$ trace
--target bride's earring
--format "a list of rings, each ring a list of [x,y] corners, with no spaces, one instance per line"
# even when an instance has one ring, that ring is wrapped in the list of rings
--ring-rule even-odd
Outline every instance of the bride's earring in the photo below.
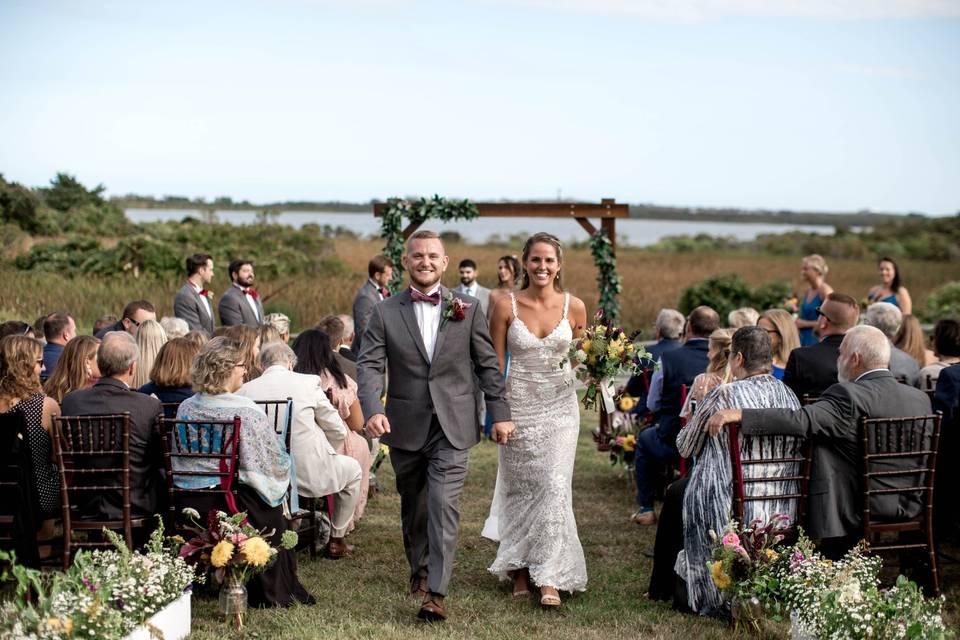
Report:
[[[88,364],[86,364],[85,367],[87,377],[92,377],[92,367]]]

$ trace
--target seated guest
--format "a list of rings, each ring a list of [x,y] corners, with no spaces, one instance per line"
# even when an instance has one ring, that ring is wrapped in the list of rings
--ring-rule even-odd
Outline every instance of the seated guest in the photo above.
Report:
[[[820,342],[812,346],[795,349],[791,352],[784,372],[783,381],[796,395],[802,401],[805,395],[813,397],[819,396],[825,389],[837,382],[837,361],[840,345],[846,332],[859,322],[859,309],[857,301],[850,296],[834,292],[828,295],[825,301],[817,310],[818,318],[817,330],[820,337]]]
[[[696,376],[705,371],[708,365],[708,337],[719,327],[719,317],[715,310],[701,305],[692,311],[686,319],[686,343],[681,347],[661,354],[661,366],[653,375],[647,401],[647,408],[654,413],[655,425],[642,431],[638,437],[635,452],[635,461],[638,511],[631,517],[634,522],[641,525],[655,525],[656,517],[654,510],[654,489],[656,481],[655,466],[660,463],[677,459],[676,437],[681,427],[680,418],[682,387],[691,388]]]
[[[289,343],[290,331],[290,322],[289,317],[281,313],[270,313],[265,316],[264,323],[273,326],[278,332],[282,341],[285,343]]]
[[[45,381],[54,373],[59,358],[66,344],[77,335],[75,322],[71,315],[62,312],[56,312],[47,316],[43,324],[43,331],[46,343],[43,347],[43,370],[41,374],[41,381]]]
[[[891,351],[889,369],[892,375],[901,382],[919,388],[920,381],[919,376],[920,366],[914,358],[892,344],[893,339],[899,330],[902,323],[902,313],[898,307],[888,302],[877,302],[870,305],[867,309],[863,320],[864,324],[877,328],[891,341]]]
[[[676,572],[686,585],[689,608],[701,615],[715,615],[720,611],[723,601],[707,567],[713,547],[708,531],[720,532],[730,520],[732,505],[732,477],[728,435],[725,431],[717,438],[707,438],[703,427],[709,417],[722,409],[768,408],[799,409],[800,405],[792,391],[772,376],[772,345],[767,332],[759,327],[742,327],[733,335],[730,346],[730,371],[735,381],[721,386],[710,393],[699,407],[693,419],[679,434],[677,442],[680,455],[696,458],[697,462],[690,473],[684,492],[682,512],[682,552],[663,559],[670,563],[676,558]],[[801,442],[796,438],[744,436],[739,443],[742,459],[764,457],[792,457],[797,455]],[[759,518],[766,522],[774,513],[784,513],[795,519],[791,501],[745,501],[743,522]],[[783,465],[752,465],[744,470],[747,477],[770,477],[796,474],[801,470]],[[800,488],[780,485],[751,485],[751,494],[792,493]],[[670,534],[668,525],[658,536]],[[668,524],[662,518],[660,528]]]
[[[771,338],[773,358],[772,365],[772,375],[778,379],[783,379],[786,365],[793,350],[800,347],[799,334],[794,320],[791,314],[782,309],[768,309],[762,313],[756,324],[766,331]]]
[[[900,328],[893,339],[893,345],[902,350],[913,358],[921,368],[925,367],[935,362],[936,358],[932,350],[927,348],[923,330],[918,319],[910,314],[904,314]]]
[[[340,355],[352,362],[356,362],[356,355],[353,351],[352,346],[355,340],[355,330],[353,318],[347,314],[341,314],[337,316],[344,325],[343,336],[340,345],[337,350]]]
[[[357,369],[355,361],[348,359],[341,351],[341,349],[345,327],[339,316],[331,315],[323,318],[318,322],[315,328],[323,332],[327,335],[329,342],[333,349],[334,357],[338,362],[342,371],[350,378],[357,381]]]
[[[937,381],[941,371],[946,368],[960,363],[960,322],[952,319],[944,319],[937,322],[934,328],[932,339],[936,361],[923,368],[920,373],[921,389],[927,392],[932,392],[937,386]]]
[[[124,309],[120,320],[113,324],[94,332],[94,335],[102,340],[107,331],[124,331],[135,337],[139,327],[145,320],[156,320],[156,314],[154,306],[148,300],[136,300],[127,304]]]
[[[354,458],[359,464],[363,473],[360,489],[360,494],[354,513],[354,519],[358,520],[362,517],[366,504],[369,487],[369,472],[372,460],[369,445],[360,432],[365,424],[357,393],[357,383],[351,378],[345,375],[339,365],[326,334],[316,329],[311,329],[300,333],[292,346],[298,361],[293,371],[319,376],[321,380],[321,387],[326,393],[348,427],[348,432],[343,440],[331,443],[338,453]]]
[[[132,386],[136,389],[150,381],[150,375],[158,353],[167,340],[167,336],[159,323],[154,320],[146,320],[140,325],[136,334],[136,338],[140,352],[140,358]]]
[[[708,358],[708,365],[706,371],[695,378],[679,416],[686,420],[690,420],[694,413],[694,409],[706,396],[712,390],[724,382],[729,382],[727,369],[730,352],[731,341],[734,330],[730,329],[718,329],[711,334],[709,339]]]
[[[932,409],[927,395],[909,386],[899,384],[888,369],[891,347],[888,338],[876,328],[862,325],[850,329],[842,341],[838,363],[838,383],[825,390],[818,401],[799,410],[777,409],[725,409],[714,414],[706,424],[713,436],[719,434],[726,423],[740,422],[743,435],[791,435],[811,439],[813,446],[813,461],[810,479],[806,529],[813,539],[821,539],[823,554],[835,559],[842,556],[862,535],[863,486],[862,482],[859,422],[861,418],[890,418],[929,415]],[[905,494],[876,496],[871,503],[872,516],[877,519],[916,516],[921,510],[920,496]],[[889,481],[893,486],[905,479],[899,477]]]
[[[278,342],[287,343],[282,339],[281,335],[275,326],[265,323],[259,327],[259,335],[261,348],[271,342]]]
[[[164,316],[160,321],[160,325],[163,329],[166,335],[168,340],[171,339],[185,336],[190,330],[189,326],[186,321],[180,318],[169,316]]]
[[[260,375],[259,363],[258,358],[261,345],[259,327],[238,324],[230,326],[224,328],[223,336],[227,337],[239,344],[241,349],[241,359],[245,365],[244,383],[254,379]]]
[[[26,336],[26,337],[35,338],[33,327],[25,322],[17,320],[11,320],[0,323],[0,339],[9,335]]]
[[[57,466],[53,459],[51,433],[54,415],[59,414],[59,404],[54,400],[44,395],[39,378],[43,361],[41,344],[37,340],[24,336],[8,336],[0,339],[0,415],[7,416],[16,413],[22,414],[29,442],[33,482],[37,492],[39,517],[44,523],[38,536],[45,539],[53,536],[53,519],[61,515],[60,477]]]
[[[240,486],[237,491],[238,509],[246,512],[251,525],[258,529],[274,530],[268,541],[278,547],[283,532],[290,528],[283,505],[290,481],[291,460],[262,409],[249,398],[236,394],[243,383],[245,364],[240,344],[226,337],[218,337],[210,340],[194,359],[191,370],[191,380],[196,394],[182,402],[177,413],[177,419],[194,420],[231,421],[236,415],[241,418],[241,445],[239,449],[239,474]],[[315,600],[302,586],[296,575],[296,556],[292,550],[280,550],[276,562],[266,571],[253,577],[247,586],[251,606],[287,606],[297,602],[314,604]],[[217,460],[173,458],[174,472],[192,472],[215,471],[219,468]],[[188,488],[200,488],[219,485],[214,477],[209,480],[202,476],[175,477],[176,485]]]
[[[759,312],[755,309],[751,307],[743,307],[731,311],[728,315],[728,327],[734,330],[734,331],[744,326],[755,326],[760,316]]]
[[[118,322],[118,318],[114,315],[108,314],[102,316],[95,321],[93,327],[93,333],[95,337],[104,330],[114,326]]]
[[[60,403],[66,395],[73,391],[92,387],[100,377],[100,373],[97,363],[97,354],[101,341],[95,337],[83,335],[75,337],[68,342],[60,356],[57,367],[53,375],[48,378],[44,385],[44,390],[47,396]]]
[[[140,393],[154,396],[165,404],[178,404],[193,395],[190,373],[193,360],[200,350],[202,345],[186,338],[174,338],[162,346],[151,369],[148,382],[139,388]],[[177,412],[171,407],[164,407],[165,417],[174,418]]]
[[[124,332],[108,332],[102,339],[97,356],[97,364],[102,376],[93,387],[74,391],[66,395],[62,402],[62,415],[69,416],[100,415],[129,412],[130,500],[132,513],[138,516],[155,514],[158,510],[159,494],[163,485],[161,471],[163,467],[162,448],[157,427],[157,417],[161,410],[159,400],[133,391],[130,387],[135,374],[139,357],[139,350],[133,336]],[[119,492],[111,493],[102,492],[91,495],[87,502],[77,506],[85,518],[120,519],[122,515],[122,496]],[[120,484],[114,479],[110,479],[111,483]]]
[[[331,536],[327,549],[327,557],[340,558],[347,554],[347,544],[343,541],[359,500],[362,475],[359,463],[353,458],[337,454],[329,441],[339,442],[347,437],[347,429],[337,410],[331,404],[322,387],[319,376],[297,373],[292,370],[297,360],[293,350],[282,342],[272,342],[264,345],[260,353],[261,376],[243,385],[237,393],[257,401],[272,400],[289,397],[293,400],[290,448],[296,469],[297,490],[300,495],[313,498],[333,495],[333,508],[331,520]]]
[[[656,343],[646,348],[651,357],[639,364],[645,369],[653,369],[659,361],[662,354],[682,346],[680,339],[685,319],[679,311],[672,309],[660,309],[654,326],[655,328],[654,339]],[[629,395],[638,398],[637,406],[632,411],[640,416],[648,414],[647,403],[647,395],[649,390],[642,374],[631,376],[624,391]]]
[[[956,490],[960,476],[960,469],[956,463],[957,458],[960,453],[960,364],[954,364],[940,370],[933,399],[933,410],[943,413],[942,419],[934,494],[935,536],[941,541],[949,537],[955,540],[960,532],[960,495]]]
[[[203,347],[210,338],[210,336],[207,336],[204,332],[200,331],[189,331],[183,338],[195,344],[199,348]]]

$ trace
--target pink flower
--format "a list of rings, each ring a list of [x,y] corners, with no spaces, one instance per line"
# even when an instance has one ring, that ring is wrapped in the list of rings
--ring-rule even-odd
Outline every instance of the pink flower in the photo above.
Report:
[[[232,536],[231,540],[233,544],[238,545],[244,542],[249,537],[241,533],[239,533]]]
[[[721,541],[724,546],[739,547],[740,545],[740,540],[736,533],[731,531],[724,535]]]

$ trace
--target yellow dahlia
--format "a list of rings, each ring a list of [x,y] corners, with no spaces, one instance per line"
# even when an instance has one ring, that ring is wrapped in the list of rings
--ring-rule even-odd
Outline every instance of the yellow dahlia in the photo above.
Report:
[[[233,555],[234,549],[234,545],[230,542],[226,540],[221,540],[213,549],[211,556],[211,564],[217,568],[222,568],[228,563]]]
[[[723,563],[719,561],[712,563],[711,570],[711,574],[714,582],[718,589],[723,590],[727,588],[731,585],[731,579],[725,572],[723,568]]]
[[[267,564],[272,555],[272,550],[269,544],[261,537],[257,536],[248,539],[242,543],[241,548],[244,555],[248,563],[259,568]]]

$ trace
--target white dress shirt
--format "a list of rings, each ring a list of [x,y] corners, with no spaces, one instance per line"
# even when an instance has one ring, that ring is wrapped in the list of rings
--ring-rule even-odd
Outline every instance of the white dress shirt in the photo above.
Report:
[[[380,300],[383,301],[384,297],[382,293],[382,287],[376,282],[371,278],[367,280],[375,289]]]
[[[199,286],[195,283],[189,280],[188,281],[200,297],[204,304],[204,308],[208,314],[209,317],[213,318],[213,314],[212,307],[210,300],[207,296],[200,295],[200,293],[203,289],[203,287]]]
[[[248,287],[244,287],[236,283],[231,283],[240,290],[254,314],[255,318],[259,321],[263,321],[260,317],[260,313],[255,299],[250,295],[242,293],[242,291]]]
[[[428,358],[431,361],[441,318],[441,304],[434,305],[428,302],[417,301],[413,303],[414,311],[421,334]],[[432,295],[436,292],[439,292],[440,285],[436,284],[426,295]]]

